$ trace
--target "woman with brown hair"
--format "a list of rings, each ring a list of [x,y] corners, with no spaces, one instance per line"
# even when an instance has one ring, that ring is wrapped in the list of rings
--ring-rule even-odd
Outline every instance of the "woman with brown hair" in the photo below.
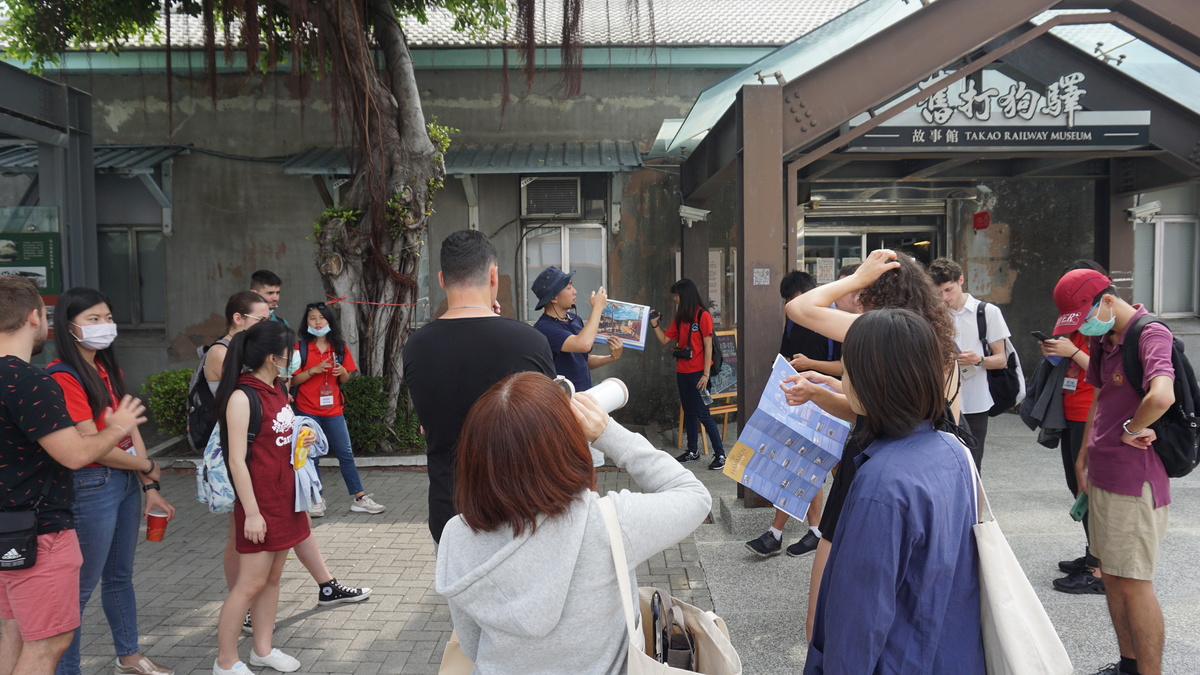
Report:
[[[939,297],[927,272],[913,259],[890,250],[878,250],[872,252],[853,274],[816,288],[788,302],[785,308],[789,318],[796,323],[836,341],[844,341],[849,328],[866,314],[851,314],[830,307],[836,300],[847,294],[859,292],[859,299],[865,312],[883,308],[905,308],[922,317],[932,328],[945,377],[945,397],[956,420],[959,414],[958,369],[953,366],[958,350],[954,342],[955,330],[946,305]],[[806,633],[811,640],[820,581],[834,540],[843,506],[856,470],[855,458],[862,450],[862,446],[852,437],[845,446],[821,518],[821,537],[814,559],[811,575]],[[795,405],[811,400],[827,411],[851,422],[861,421],[851,409],[838,380],[818,373],[807,372],[789,378],[788,401]],[[834,391],[818,385],[829,385]]]
[[[640,562],[686,537],[703,521],[711,506],[710,494],[693,474],[641,436],[622,428],[585,391],[571,399],[545,375],[518,372],[493,386],[474,404],[464,423],[457,452],[455,507],[460,514],[446,524],[437,554],[436,591],[446,596],[462,650],[474,662],[477,672],[605,674],[625,672],[628,636],[606,527],[600,509],[588,442],[629,473],[644,492],[609,493],[620,521],[631,578]]]

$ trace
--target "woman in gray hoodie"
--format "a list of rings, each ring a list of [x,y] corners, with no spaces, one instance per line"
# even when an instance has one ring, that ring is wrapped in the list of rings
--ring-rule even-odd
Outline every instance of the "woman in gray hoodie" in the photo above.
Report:
[[[474,661],[476,673],[556,673],[605,674],[626,672],[628,639],[606,527],[600,511],[588,441],[630,474],[645,492],[610,493],[620,521],[634,594],[636,565],[688,536],[708,515],[712,502],[706,487],[669,455],[617,423],[585,392],[570,400],[550,379],[539,373],[518,373],[494,385],[473,406],[464,423],[457,454],[455,506],[459,514],[446,525],[438,552],[435,590],[446,596],[463,652]]]

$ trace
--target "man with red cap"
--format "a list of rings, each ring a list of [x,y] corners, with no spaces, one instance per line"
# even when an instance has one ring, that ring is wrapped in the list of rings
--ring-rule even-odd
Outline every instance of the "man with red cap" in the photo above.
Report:
[[[1067,272],[1055,286],[1054,300],[1060,314],[1053,333],[1059,336],[1077,330],[1090,337],[1091,358],[1085,379],[1097,389],[1084,434],[1087,440],[1076,463],[1078,483],[1089,495],[1091,549],[1101,562],[1109,610],[1119,642],[1120,662],[1101,669],[1096,675],[1160,675],[1165,625],[1152,582],[1154,569],[1166,527],[1170,500],[1169,481],[1160,458],[1152,448],[1157,435],[1150,427],[1174,402],[1174,372],[1171,359],[1173,336],[1161,322],[1146,325],[1136,346],[1144,374],[1142,383],[1129,383],[1123,364],[1125,330],[1148,311],[1141,305],[1131,305],[1118,297],[1110,279],[1096,270],[1082,269]]]

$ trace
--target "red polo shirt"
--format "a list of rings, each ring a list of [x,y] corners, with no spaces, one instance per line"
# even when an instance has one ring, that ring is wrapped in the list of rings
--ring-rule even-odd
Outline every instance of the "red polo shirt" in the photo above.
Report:
[[[302,414],[326,417],[334,417],[342,415],[344,410],[343,399],[338,378],[330,372],[313,375],[296,389],[295,396],[295,406]],[[318,349],[316,339],[308,343],[308,356],[302,355],[303,369],[315,368],[320,363],[331,358],[336,359],[336,352],[330,342],[323,353]],[[327,381],[333,389],[333,405],[329,407],[320,407],[320,389]],[[349,348],[347,346],[344,351],[345,358],[342,364],[349,373],[357,369]],[[300,349],[301,343],[297,342],[296,349]]]
[[[95,424],[97,431],[103,431],[107,426],[103,414],[98,417],[94,417],[85,391],[81,383],[69,373],[63,372],[56,372],[50,376],[59,384],[62,391],[68,413],[75,423],[92,420]],[[109,394],[111,403],[105,410],[115,409],[116,399],[108,374],[101,363],[98,360],[95,364],[97,371]],[[132,436],[126,436],[117,444],[120,448],[134,455]],[[60,359],[55,359],[49,366],[61,363]],[[94,463],[88,466],[103,466],[98,463]]]

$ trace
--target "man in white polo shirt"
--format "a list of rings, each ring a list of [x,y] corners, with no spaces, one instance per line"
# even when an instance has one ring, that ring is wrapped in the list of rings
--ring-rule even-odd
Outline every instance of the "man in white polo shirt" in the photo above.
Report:
[[[1010,333],[1000,309],[992,303],[984,303],[984,314],[987,344],[990,348],[991,356],[983,357],[984,340],[980,336],[978,312],[981,302],[963,290],[964,276],[961,266],[948,258],[938,258],[931,263],[929,270],[931,278],[948,306],[956,328],[956,343],[960,351],[957,361],[962,375],[961,408],[964,417],[978,444],[972,452],[977,467],[981,468],[988,426],[989,411],[994,405],[985,371],[1003,369],[1007,366],[1005,343]]]

